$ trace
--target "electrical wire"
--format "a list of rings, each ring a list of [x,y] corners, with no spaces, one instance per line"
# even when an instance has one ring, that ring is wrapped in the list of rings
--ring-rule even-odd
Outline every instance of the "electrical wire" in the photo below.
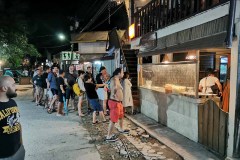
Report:
[[[109,1],[110,0],[107,0],[98,11],[94,16],[87,24],[80,32],[81,34],[83,32],[93,24],[100,15],[104,12],[108,5]]]
[[[107,20],[113,15],[122,7],[124,6],[124,3],[122,3],[114,12],[105,19],[102,21],[97,25],[90,30],[91,32],[93,30],[102,24]]]

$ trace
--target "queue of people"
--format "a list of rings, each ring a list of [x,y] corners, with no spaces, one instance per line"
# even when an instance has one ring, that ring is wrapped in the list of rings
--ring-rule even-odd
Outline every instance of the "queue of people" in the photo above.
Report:
[[[124,108],[129,106],[133,107],[133,102],[131,90],[132,85],[129,79],[129,73],[125,72],[124,74],[122,68],[117,68],[113,73],[111,78],[105,66],[100,67],[99,74],[97,74],[95,79],[91,71],[92,70],[91,66],[87,66],[87,71],[79,70],[76,75],[73,65],[69,65],[68,72],[61,70],[56,66],[52,65],[51,70],[47,67],[44,72],[38,65],[36,68],[36,72],[33,81],[35,90],[35,94],[34,94],[36,105],[41,105],[41,101],[43,98],[43,93],[45,94],[50,91],[52,95],[49,100],[50,104],[48,109],[48,113],[52,113],[54,110],[55,103],[57,103],[57,116],[64,116],[63,106],[65,101],[66,106],[71,105],[71,109],[78,110],[78,116],[81,117],[86,116],[82,111],[84,97],[86,97],[87,102],[88,111],[92,112],[92,124],[94,125],[99,123],[97,115],[99,115],[102,123],[107,122],[106,116],[110,116],[109,128],[108,133],[106,137],[106,141],[116,141],[117,137],[113,135],[113,130],[115,123],[119,122],[119,132],[128,134],[129,130],[123,129],[123,119],[125,110]],[[78,102],[76,107],[74,104],[75,95],[73,86],[76,82],[81,92],[78,96]],[[45,87],[47,91],[43,91]]]

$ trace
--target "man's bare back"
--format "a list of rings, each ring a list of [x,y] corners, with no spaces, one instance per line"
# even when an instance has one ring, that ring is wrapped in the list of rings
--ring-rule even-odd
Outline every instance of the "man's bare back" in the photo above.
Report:
[[[120,81],[118,77],[113,77],[111,80],[110,84],[110,88],[111,92],[110,99],[112,99],[118,101],[122,101],[123,99],[123,94],[122,87],[120,83]]]

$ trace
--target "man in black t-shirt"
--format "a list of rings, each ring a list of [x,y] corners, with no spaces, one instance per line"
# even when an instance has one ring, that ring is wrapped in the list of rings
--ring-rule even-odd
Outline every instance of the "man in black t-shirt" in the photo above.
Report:
[[[17,96],[16,91],[15,83],[14,79],[9,76],[1,76],[0,79],[0,149],[0,159],[2,158],[5,160],[24,160],[25,154],[25,149],[24,149],[22,141],[21,126],[19,118],[20,118],[19,108],[18,108],[16,103],[12,98]]]
[[[62,110],[63,110],[64,99],[62,98],[65,97],[66,99],[66,85],[64,81],[65,72],[62,70],[59,71],[59,76],[57,80],[58,84],[58,95],[59,99],[58,108],[57,116],[63,116],[64,114]]]
[[[92,81],[92,77],[91,79],[90,75],[86,74],[84,77],[84,82],[85,80],[84,86],[86,90],[87,96],[89,100],[91,105],[92,105],[94,111],[93,112],[93,122],[91,123],[95,124],[99,122],[97,121],[96,116],[96,111],[99,111],[99,114],[102,118],[103,122],[107,122],[106,121],[105,117],[103,113],[103,109],[101,105],[99,104],[98,100],[98,96],[96,90],[99,87],[103,87],[107,85],[105,84],[94,84]]]
[[[43,96],[43,90],[44,80],[42,76],[42,70],[38,69],[37,70],[37,75],[33,77],[32,81],[33,81],[34,84],[36,89],[35,93],[36,103],[37,107],[39,105],[43,105],[41,104],[40,103]]]
[[[68,106],[70,98],[71,100],[71,107],[72,107],[71,109],[78,109],[76,108],[75,108],[74,103],[75,94],[74,94],[73,90],[73,86],[76,81],[77,76],[78,75],[74,73],[74,65],[70,65],[69,67],[69,71],[70,72],[66,73],[65,77],[67,80],[66,96],[67,106]]]

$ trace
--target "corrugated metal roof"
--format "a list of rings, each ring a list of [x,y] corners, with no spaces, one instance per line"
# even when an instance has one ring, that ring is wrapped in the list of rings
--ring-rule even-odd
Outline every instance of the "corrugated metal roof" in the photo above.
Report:
[[[107,41],[108,33],[108,31],[95,31],[91,32],[85,32],[78,34],[72,35],[72,41],[73,43],[80,42],[90,42],[103,41]]]
[[[72,35],[71,40],[73,41],[71,41],[72,43],[85,42],[92,42],[103,41],[107,41],[107,39],[109,31],[93,31],[91,32],[85,32],[78,34],[76,34]],[[125,30],[117,30],[118,35],[120,38],[120,40],[123,36],[125,32]]]

